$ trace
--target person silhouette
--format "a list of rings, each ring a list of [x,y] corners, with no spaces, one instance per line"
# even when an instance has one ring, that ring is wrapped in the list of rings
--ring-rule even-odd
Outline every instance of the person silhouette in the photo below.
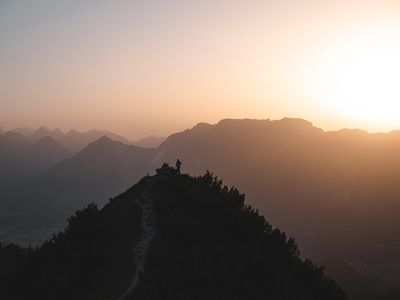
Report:
[[[176,165],[177,174],[180,174],[181,170],[181,168],[182,162],[178,159],[177,158]]]

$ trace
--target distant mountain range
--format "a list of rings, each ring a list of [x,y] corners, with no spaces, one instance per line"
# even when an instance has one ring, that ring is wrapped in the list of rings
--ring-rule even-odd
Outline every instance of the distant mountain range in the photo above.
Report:
[[[74,156],[59,163],[54,166],[30,184],[29,195],[25,195],[25,191],[22,191],[19,199],[25,199],[30,198],[37,199],[33,202],[29,201],[29,209],[36,212],[41,215],[41,220],[46,219],[47,212],[42,216],[42,207],[50,208],[54,213],[52,219],[57,223],[61,220],[66,218],[71,212],[85,204],[93,202],[103,205],[108,199],[122,190],[124,190],[144,175],[144,170],[150,171],[149,162],[153,156],[155,151],[121,143],[105,136],[90,144],[83,150]]]
[[[147,136],[133,143],[135,146],[145,148],[156,148],[165,141],[165,138],[163,137],[149,136]]]
[[[143,165],[147,165],[153,148],[164,139],[149,136],[137,142],[145,148],[149,148],[147,157],[143,157],[135,151],[139,151],[134,142],[109,132],[94,130],[83,132],[72,130],[65,134],[59,129],[49,129],[42,127],[37,130],[26,128],[21,128],[10,131],[3,131],[0,135],[0,239],[16,239],[20,242],[41,240],[54,230],[48,226],[62,223],[67,215],[85,203],[95,200],[99,203],[104,203],[110,197],[139,178],[136,172],[142,174]],[[99,144],[106,148],[108,144],[114,143],[118,145],[115,149],[101,149],[97,152],[95,145]],[[33,234],[29,233],[35,228],[41,229]],[[127,149],[133,149],[133,153],[129,154]],[[95,161],[89,163],[88,157]],[[137,165],[131,163],[137,159]],[[121,144],[121,152],[117,149]],[[100,183],[102,177],[104,185]],[[94,170],[89,166],[93,164]],[[88,177],[83,176],[88,173]],[[70,167],[66,166],[71,163]]]
[[[214,125],[201,123],[188,130],[171,135],[155,149],[145,149],[102,137],[74,155],[62,159],[39,174],[30,170],[29,183],[23,183],[0,198],[0,207],[13,212],[7,219],[0,219],[0,225],[28,223],[30,227],[63,226],[64,218],[73,211],[92,201],[102,205],[117,192],[126,189],[134,182],[161,165],[165,161],[173,164],[178,157],[183,162],[183,171],[195,175],[203,174],[207,169],[219,175],[227,184],[237,186],[246,193],[249,203],[260,210],[270,221],[296,238],[305,256],[320,259],[335,257],[347,261],[361,261],[365,263],[390,262],[400,259],[398,213],[400,209],[400,187],[398,180],[400,172],[400,131],[382,134],[372,134],[359,130],[324,131],[301,119],[263,120],[241,120],[225,119]],[[6,139],[3,134],[0,144],[0,151],[17,154],[12,148],[24,143],[20,136],[13,135]],[[13,162],[18,162],[19,158],[3,159],[2,164],[12,170]],[[5,171],[2,175],[23,173],[23,167],[16,163],[18,172]],[[16,176],[11,176],[15,185]],[[46,167],[43,161],[41,171]]]
[[[388,256],[398,247],[396,238],[400,232],[400,228],[397,224],[397,214],[400,204],[397,200],[400,196],[400,188],[396,182],[400,172],[400,160],[397,154],[400,150],[400,132],[381,134],[370,134],[361,131],[345,130],[334,132],[326,132],[301,119],[284,119],[279,121],[259,120],[224,120],[215,125],[199,124],[193,128],[170,136],[157,149],[142,149],[109,139],[100,138],[97,142],[91,144],[71,158],[53,166],[33,181],[32,185],[50,188],[57,186],[58,199],[69,198],[63,191],[67,189],[78,198],[92,201],[101,195],[100,204],[118,190],[159,166],[164,160],[173,164],[178,157],[184,162],[183,169],[192,174],[200,174],[209,169],[218,174],[229,184],[239,186],[248,196],[250,202],[268,216],[272,221],[295,236],[308,255],[330,257],[339,253],[345,257],[359,252],[360,248],[367,257],[373,255],[377,244],[383,245],[378,252],[385,251]],[[337,219],[349,230],[337,230]],[[60,160],[68,154],[59,147],[53,147],[61,151]],[[4,159],[9,165],[20,159]],[[1,151],[16,145],[15,140],[13,145],[1,146]],[[42,170],[45,166],[42,158],[31,161],[42,161]],[[80,207],[79,200],[70,200],[75,204]],[[329,233],[329,240],[324,240],[325,233]],[[14,156],[19,152],[9,149]],[[248,180],[256,175],[257,180]],[[101,189],[100,193],[96,192],[97,187]],[[17,207],[18,202],[11,199]],[[22,138],[14,136],[14,140]]]
[[[72,151],[62,146],[53,139],[47,136],[39,139],[31,143],[23,136],[17,133],[10,132],[0,135],[0,192],[4,192],[4,189],[32,180],[48,169],[56,163],[72,156]]]
[[[17,133],[19,137],[24,137],[26,141],[34,142],[44,137],[51,137],[60,144],[74,152],[77,152],[81,150],[89,144],[104,136],[106,136],[113,140],[121,142],[126,144],[130,144],[145,148],[157,148],[166,138],[151,136],[147,136],[137,141],[131,141],[121,136],[108,131],[98,130],[92,130],[84,132],[80,132],[75,130],[71,130],[68,132],[64,132],[60,129],[49,129],[45,127],[41,127],[35,130],[30,128],[19,128],[6,132],[0,131],[0,134],[12,134]]]
[[[157,149],[157,153],[152,162],[155,167],[164,161],[173,162],[178,156],[184,163],[184,170],[193,174],[199,174],[208,169],[220,175],[227,183],[238,186],[246,193],[251,204],[260,209],[273,223],[277,224],[295,236],[307,255],[331,257],[339,254],[343,257],[359,257],[360,252],[366,257],[371,258],[375,255],[381,258],[384,251],[386,257],[395,256],[399,245],[396,237],[400,235],[400,228],[397,224],[398,212],[400,208],[400,187],[397,183],[400,173],[400,131],[384,134],[370,134],[357,130],[343,130],[335,132],[326,132],[303,120],[297,119],[284,119],[279,121],[259,120],[224,120],[215,125],[200,124],[189,130],[172,135]]]

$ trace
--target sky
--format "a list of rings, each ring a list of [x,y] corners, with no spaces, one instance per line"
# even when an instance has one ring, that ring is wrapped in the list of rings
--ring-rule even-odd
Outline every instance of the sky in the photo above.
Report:
[[[163,1],[45,0],[0,0],[0,128],[7,129],[26,126],[84,130],[95,128],[113,131],[133,139],[150,134],[162,136],[191,127],[200,122],[215,123],[224,118],[238,118],[277,119],[288,117],[304,118],[325,129],[360,128],[373,132],[400,129],[400,9],[400,1],[392,0],[335,1],[291,0],[270,1],[262,0]]]

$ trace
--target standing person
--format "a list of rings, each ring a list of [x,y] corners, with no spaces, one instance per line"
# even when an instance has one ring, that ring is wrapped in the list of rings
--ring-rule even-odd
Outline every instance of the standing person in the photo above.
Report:
[[[180,174],[181,170],[181,168],[182,162],[178,159],[177,158],[176,165],[177,174]]]

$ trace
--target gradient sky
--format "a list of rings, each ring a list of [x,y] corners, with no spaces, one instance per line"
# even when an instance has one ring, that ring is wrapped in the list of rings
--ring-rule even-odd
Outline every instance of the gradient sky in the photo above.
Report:
[[[315,125],[328,129],[347,127],[359,127],[372,131],[400,129],[400,94],[398,90],[400,58],[400,8],[399,1],[364,1],[260,0],[164,1],[42,0],[0,0],[0,127],[8,129],[25,126],[37,127],[42,126],[84,130],[94,128],[107,129],[134,139],[148,134],[163,135],[190,127],[199,122],[216,122],[223,118],[265,118],[300,117],[312,121]],[[366,72],[374,75],[353,81]],[[373,91],[366,88],[372,83],[379,82]],[[368,69],[362,69],[367,60]],[[370,95],[369,103],[363,104]],[[382,88],[388,92],[380,94]]]

